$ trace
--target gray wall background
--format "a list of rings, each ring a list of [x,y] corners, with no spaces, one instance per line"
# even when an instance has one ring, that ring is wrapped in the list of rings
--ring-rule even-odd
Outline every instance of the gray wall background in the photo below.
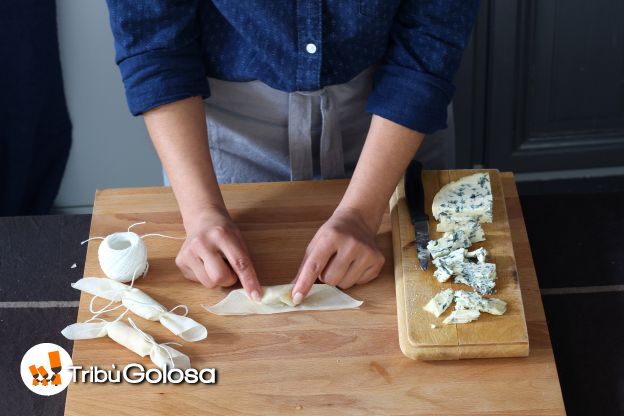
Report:
[[[113,38],[109,24],[106,3],[102,0],[57,0],[57,14],[61,62],[68,108],[73,127],[73,144],[61,188],[55,203],[57,212],[70,213],[90,212],[96,188],[158,186],[163,183],[160,164],[146,131],[142,118],[131,116],[128,110],[120,75],[114,60],[114,49]]]

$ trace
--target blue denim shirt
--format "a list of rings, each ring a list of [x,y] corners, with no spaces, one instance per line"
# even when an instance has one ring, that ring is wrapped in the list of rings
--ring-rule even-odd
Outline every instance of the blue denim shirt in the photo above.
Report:
[[[454,92],[452,81],[478,9],[478,0],[308,0],[288,1],[264,0],[107,0],[116,49],[116,59],[121,71],[131,112],[136,116],[156,106],[192,96],[208,97],[210,92],[206,76],[232,81],[259,80],[281,91],[309,91],[348,81],[367,67],[378,64],[373,90],[368,100],[367,111],[423,133],[431,133],[446,126],[446,108]]]

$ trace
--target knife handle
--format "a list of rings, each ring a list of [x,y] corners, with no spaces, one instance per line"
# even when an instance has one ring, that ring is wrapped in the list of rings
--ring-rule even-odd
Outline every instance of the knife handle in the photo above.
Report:
[[[429,219],[425,212],[425,206],[424,189],[422,179],[422,165],[418,160],[413,159],[408,166],[405,176],[405,195],[407,200],[408,206],[412,207],[411,218],[412,222],[415,222]]]

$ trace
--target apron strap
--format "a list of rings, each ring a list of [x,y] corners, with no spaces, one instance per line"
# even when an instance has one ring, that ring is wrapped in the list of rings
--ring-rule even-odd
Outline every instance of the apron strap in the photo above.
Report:
[[[296,92],[289,95],[288,134],[291,175],[291,180],[309,180],[313,178],[312,143],[311,134],[311,97]]]
[[[321,97],[322,130],[320,141],[320,165],[321,175],[323,179],[345,178],[342,136],[339,120],[338,110],[335,106],[331,96],[331,92],[324,88]]]
[[[345,177],[342,137],[338,114],[330,93],[326,88],[317,91],[309,92],[294,92],[289,95],[288,134],[291,175],[291,180],[310,180],[314,177],[313,166],[312,142],[311,132],[312,128],[312,97],[320,96],[321,123],[322,122],[320,142],[320,172],[323,179],[341,178]]]

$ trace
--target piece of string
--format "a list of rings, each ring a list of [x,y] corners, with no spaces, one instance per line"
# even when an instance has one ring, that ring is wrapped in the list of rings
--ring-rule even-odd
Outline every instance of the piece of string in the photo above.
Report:
[[[172,356],[169,350],[163,347],[162,345],[172,345],[181,346],[183,345],[175,342],[168,342],[159,344],[155,341],[154,337],[146,333],[139,328],[130,317],[128,321],[134,329],[140,333],[144,338],[148,342],[154,347],[160,348],[166,352],[171,362],[173,368],[175,368],[175,364]]]
[[[180,315],[181,314],[176,314],[176,315],[185,317],[188,315],[189,311],[188,307],[184,304],[180,304],[168,310],[163,306],[159,304],[148,303],[133,299],[132,298],[131,302],[145,306],[154,308],[161,312],[162,313],[174,313],[175,310],[179,308],[183,308],[184,309],[184,313]]]
[[[157,236],[165,238],[173,239],[178,240],[185,240],[186,238],[185,236],[184,238],[171,236],[157,233],[149,233],[147,234],[141,235],[140,238],[142,238],[152,236]],[[128,232],[133,227],[137,225],[147,224],[146,220],[145,221],[139,222],[133,224],[128,227]]]
[[[79,244],[83,245],[87,242],[88,242],[95,239],[99,239],[104,240],[105,238],[106,237],[95,236],[93,237],[91,237],[86,240],[83,241]]]
[[[95,314],[95,317],[104,313],[113,311],[123,306],[122,304],[107,310],[111,305],[118,301],[110,300],[108,304],[107,304],[102,308],[96,311],[94,309],[94,304],[95,300],[101,296],[94,295],[91,300],[89,305],[89,309],[91,313]],[[126,291],[128,291],[133,288],[133,285],[135,281],[139,267],[137,267],[134,272],[133,275],[130,286]],[[145,271],[142,275],[146,275],[149,268],[149,263],[147,263]]]
[[[146,221],[141,221],[143,222],[138,222],[130,225],[127,230],[129,233],[130,231],[130,229],[137,225],[147,224],[146,223]]]
[[[150,234],[145,234],[140,236],[140,238],[148,237],[152,236],[156,236],[166,238],[177,240],[186,240],[186,237],[178,237],[170,236],[162,234],[156,233],[148,233]]]
[[[89,307],[89,311],[93,314],[99,315],[104,313],[111,312],[123,306],[122,304],[118,305],[114,307],[111,308],[109,307],[117,301],[113,300],[112,300],[102,308],[98,310],[94,310],[94,301],[99,297],[97,296],[93,296],[90,302]]]
[[[128,313],[129,309],[126,309],[125,311],[118,316],[115,320],[111,321],[110,322],[98,316],[102,314],[97,314],[93,315],[90,319],[83,323],[87,323],[95,320],[100,321],[106,324],[119,321],[120,320]]]
[[[162,234],[158,233],[150,233],[142,235],[141,234],[140,238],[155,236],[172,239],[179,240],[184,240],[187,238],[185,237],[176,237]],[[96,239],[104,240],[105,238],[106,237],[96,236],[88,238],[80,243],[82,245],[87,242]],[[148,222],[144,221],[134,223],[129,226],[127,230],[129,232],[134,226],[146,224]]]

